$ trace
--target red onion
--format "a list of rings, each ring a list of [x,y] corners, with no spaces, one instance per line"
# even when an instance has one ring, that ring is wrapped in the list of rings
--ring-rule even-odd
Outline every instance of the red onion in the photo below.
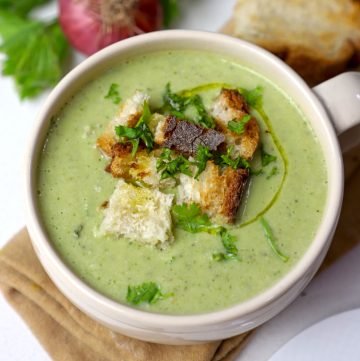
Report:
[[[103,48],[122,39],[142,33],[156,30],[161,27],[162,19],[162,11],[159,0],[60,0],[60,10],[59,21],[64,33],[72,45],[78,50],[86,55],[90,55]]]

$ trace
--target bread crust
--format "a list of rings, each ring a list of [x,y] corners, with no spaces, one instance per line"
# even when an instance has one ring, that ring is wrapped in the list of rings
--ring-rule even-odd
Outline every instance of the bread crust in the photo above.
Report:
[[[342,72],[360,65],[360,1],[346,0],[319,0],[310,2],[306,0],[277,0],[276,3],[266,0],[237,0],[232,17],[220,31],[224,33],[250,41],[272,52],[282,59],[296,71],[311,85],[317,84]]]

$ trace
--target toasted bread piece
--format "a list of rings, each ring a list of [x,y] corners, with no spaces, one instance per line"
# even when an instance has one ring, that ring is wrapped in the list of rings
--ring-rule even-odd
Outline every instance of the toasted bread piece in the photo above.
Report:
[[[217,223],[234,223],[237,211],[239,207],[241,199],[249,174],[247,170],[241,168],[236,170],[228,167],[223,171],[212,161],[208,161],[205,171],[200,175],[199,180],[197,180],[184,174],[180,175],[180,183],[178,193],[178,203],[195,203],[199,204],[203,212],[207,213],[212,220]]]
[[[162,147],[166,147],[187,155],[195,155],[199,145],[207,146],[210,151],[215,151],[225,140],[225,136],[221,133],[213,129],[204,128],[188,121],[179,119],[175,116],[169,115],[158,123],[155,134],[155,142]]]
[[[232,17],[226,25],[220,30],[224,33],[244,39],[262,46],[280,57],[298,72],[309,84],[313,85],[344,71],[351,66],[360,65],[360,1],[350,0],[318,0],[314,1],[302,0],[237,0]]]
[[[241,120],[244,116],[249,114],[248,106],[244,98],[237,90],[229,89],[222,89],[219,95],[213,103],[211,111],[212,116],[214,117],[218,127],[225,136],[227,145],[229,146],[233,146],[233,152],[235,156],[240,156],[248,160],[252,158],[255,151],[256,150],[260,140],[260,132],[258,124],[255,118],[253,117],[246,123],[244,132],[240,134],[233,132],[227,128],[228,122],[232,120]]]
[[[144,103],[149,100],[149,95],[140,91],[136,91],[132,97],[128,98],[125,102],[120,105],[118,113],[112,121],[108,125],[104,132],[97,140],[97,146],[105,155],[109,157],[113,157],[112,150],[116,142],[115,131],[115,127],[119,125],[130,127],[134,127],[141,116],[143,112]]]
[[[151,189],[139,187],[126,183],[124,180],[120,179],[104,210],[104,218],[100,226],[99,234],[112,234],[125,237],[140,243],[163,247],[173,240],[172,229],[172,223],[170,211],[174,196],[170,194],[165,194],[156,189]]]

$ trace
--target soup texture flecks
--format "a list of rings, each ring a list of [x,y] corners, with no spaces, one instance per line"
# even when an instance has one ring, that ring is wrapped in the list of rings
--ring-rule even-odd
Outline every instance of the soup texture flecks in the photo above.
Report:
[[[43,222],[52,243],[63,260],[82,280],[101,293],[121,303],[125,303],[128,287],[152,281],[161,286],[161,291],[172,295],[153,304],[143,303],[136,307],[151,311],[173,314],[191,314],[219,310],[251,298],[272,285],[292,268],[304,254],[315,234],[321,219],[327,192],[327,173],[321,147],[309,124],[295,105],[280,89],[260,75],[221,55],[192,51],[161,51],[134,57],[117,65],[92,81],[70,99],[59,114],[53,119],[39,164],[38,175],[38,200]],[[124,100],[133,95],[136,90],[146,91],[150,96],[150,107],[154,109],[161,106],[165,87],[169,81],[174,92],[189,89],[211,83],[223,83],[246,89],[262,88],[262,114],[254,111],[261,129],[261,141],[266,152],[276,156],[276,160],[263,167],[263,173],[251,176],[239,211],[236,224],[228,230],[236,238],[239,258],[218,262],[212,256],[223,249],[218,236],[206,233],[190,233],[174,228],[175,241],[166,248],[160,249],[113,236],[99,236],[97,231],[103,218],[101,206],[113,193],[117,180],[104,170],[108,162],[96,147],[96,140],[116,113],[118,106],[105,97],[112,83],[118,84],[120,97]],[[289,258],[286,263],[272,251],[260,221],[260,213],[270,225],[278,247]],[[208,108],[220,89],[209,88],[199,93]],[[261,169],[261,152],[259,148],[251,164],[252,169]]]

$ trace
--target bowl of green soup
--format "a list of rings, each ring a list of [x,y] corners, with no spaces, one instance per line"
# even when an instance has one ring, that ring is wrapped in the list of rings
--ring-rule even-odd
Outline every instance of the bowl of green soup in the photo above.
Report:
[[[359,74],[347,73],[311,89],[284,63],[268,52],[244,41],[213,33],[177,30],[151,33],[119,42],[90,57],[72,71],[56,86],[43,106],[27,152],[26,179],[27,223],[35,251],[49,276],[64,295],[82,311],[111,329],[142,340],[172,344],[188,344],[230,337],[254,328],[279,313],[298,296],[317,271],[330,244],[340,212],[343,189],[343,165],[337,135],[359,121]]]

